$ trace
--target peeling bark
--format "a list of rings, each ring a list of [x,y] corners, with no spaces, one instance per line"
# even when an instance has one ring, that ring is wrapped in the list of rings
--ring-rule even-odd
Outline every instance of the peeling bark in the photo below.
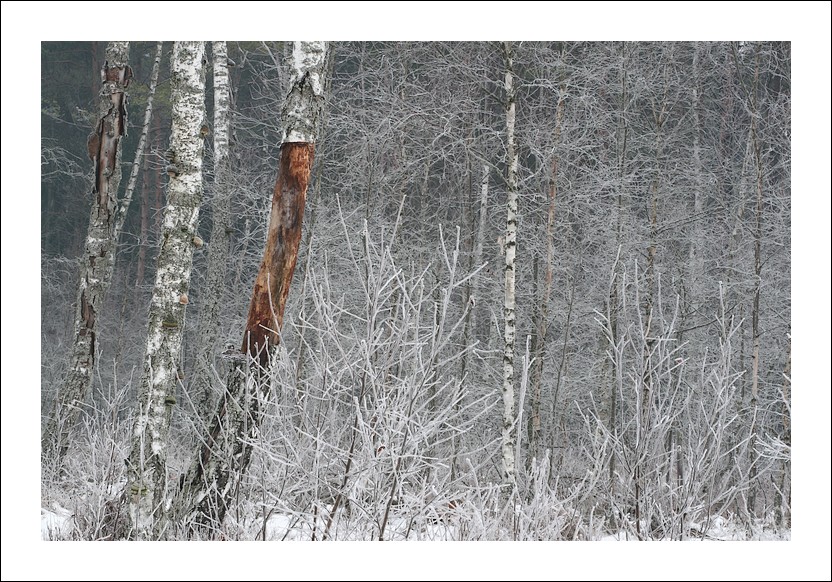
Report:
[[[118,190],[121,180],[121,139],[126,135],[127,119],[127,91],[133,72],[128,64],[129,42],[110,42],[106,50],[106,60],[102,68],[97,121],[87,143],[88,154],[94,165],[93,201],[85,248],[82,261],[74,330],[74,338],[69,367],[59,393],[54,412],[45,429],[42,440],[42,451],[45,457],[63,458],[68,447],[69,432],[76,422],[82,406],[86,400],[95,366],[96,350],[97,319],[109,286],[115,262],[115,250],[118,238],[117,217]]]

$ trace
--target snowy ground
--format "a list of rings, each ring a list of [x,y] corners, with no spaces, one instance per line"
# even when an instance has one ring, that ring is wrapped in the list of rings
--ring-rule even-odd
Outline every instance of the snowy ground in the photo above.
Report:
[[[702,524],[691,522],[688,527],[688,541],[759,541],[772,540],[787,541],[791,539],[791,530],[779,533],[768,529],[760,528],[752,535],[740,524],[726,520],[719,516],[710,519],[710,523],[707,528]],[[626,532],[617,532],[619,533],[600,536],[599,541],[631,541],[635,539],[632,535]]]
[[[41,536],[42,540],[62,540],[71,539],[72,532],[75,526],[74,517],[71,511],[55,503],[51,509],[41,508]]]
[[[465,539],[464,531],[458,523],[422,519],[414,520],[392,515],[385,527],[385,540],[437,541],[453,541]],[[711,520],[703,536],[703,524],[689,523],[689,541],[787,541],[791,539],[791,531],[777,532],[760,527],[752,534],[737,521],[732,521],[716,516]],[[321,540],[327,527],[326,516],[318,516],[316,524],[310,515],[273,514],[267,519],[265,540],[270,541],[302,541]],[[71,511],[55,503],[51,509],[41,508],[41,540],[69,540],[75,538],[75,517]],[[330,526],[329,538],[337,540],[378,540],[379,525],[373,521],[350,519],[339,515]],[[633,541],[637,538],[624,531],[612,534],[599,535],[595,541]],[[250,539],[263,539],[262,518],[242,526],[251,533]]]

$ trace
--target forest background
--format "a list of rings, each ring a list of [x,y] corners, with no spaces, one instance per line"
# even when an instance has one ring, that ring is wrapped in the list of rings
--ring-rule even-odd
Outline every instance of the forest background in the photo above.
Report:
[[[807,434],[804,439],[808,441],[815,440],[818,450],[811,454],[812,467],[806,482],[807,488],[818,485],[820,489],[816,495],[809,494],[811,499],[817,500],[817,505],[813,504],[814,509],[828,503],[829,472],[828,467],[828,395],[829,371],[828,328],[829,292],[828,259],[829,247],[828,152],[829,145],[828,132],[829,91],[828,74],[829,39],[828,28],[819,30],[814,34],[808,34],[805,26],[812,22],[822,22],[823,18],[812,18],[807,15],[802,16],[793,7],[788,11],[797,22],[793,23],[795,44],[794,72],[795,78],[800,78],[802,66],[807,66],[811,72],[815,82],[819,84],[818,91],[809,90],[806,95],[795,89],[795,102],[800,95],[803,105],[796,106],[794,112],[794,169],[793,192],[808,191],[821,194],[801,199],[796,193],[793,202],[794,225],[793,230],[793,269],[795,284],[793,289],[794,317],[793,325],[795,361],[794,382],[796,386],[800,385],[800,374],[807,374],[807,378],[819,378],[820,394],[813,395],[811,406],[801,411],[799,394],[795,394],[795,442],[797,442],[801,431],[809,427],[824,427],[822,431]],[[24,363],[9,367],[10,358],[17,360],[21,352],[20,345],[36,345],[38,340],[26,341],[26,333],[34,334],[39,326],[26,325],[23,321],[15,319],[16,312],[33,313],[37,306],[37,293],[30,294],[29,298],[34,300],[31,308],[9,310],[10,302],[14,297],[14,305],[18,306],[20,280],[35,281],[41,279],[35,250],[40,244],[32,239],[31,244],[21,245],[12,241],[23,235],[27,234],[34,238],[36,220],[24,223],[29,229],[16,228],[10,225],[10,219],[20,222],[13,217],[24,215],[34,217],[39,214],[32,208],[24,205],[19,211],[16,206],[18,199],[26,199],[25,195],[13,199],[10,194],[19,191],[19,172],[9,171],[11,161],[16,159],[10,155],[9,130],[19,130],[15,124],[9,124],[8,108],[12,103],[19,104],[21,98],[11,99],[8,93],[12,86],[7,80],[18,72],[7,59],[13,54],[7,47],[11,38],[7,33],[9,20],[5,17],[9,6],[17,3],[4,3],[3,98],[4,118],[3,131],[3,193],[3,276],[3,400],[4,404],[3,441],[3,518],[4,558],[7,550],[7,535],[14,530],[7,526],[7,516],[12,519],[7,495],[14,495],[16,488],[7,479],[14,476],[16,483],[27,483],[26,478],[38,472],[37,463],[24,460],[13,454],[7,454],[7,447],[12,441],[7,436],[9,430],[14,430],[16,435],[32,432],[32,443],[39,442],[39,423],[35,422],[40,403],[35,390],[34,374],[27,380],[21,377],[20,368]],[[753,24],[749,30],[739,29],[748,36],[766,38],[782,38],[780,31],[789,29],[789,24],[780,14],[776,20],[771,18],[772,12],[761,16],[761,22],[753,21],[754,15],[737,8],[742,18],[728,18],[727,29],[721,34],[714,34],[722,38],[734,38],[739,36],[737,29],[730,27],[741,20],[747,25]],[[27,411],[31,409],[33,421],[22,427],[19,422],[8,422],[9,403],[16,403],[18,396],[10,393],[10,386],[20,386],[22,381],[28,384],[31,400],[24,400],[23,405]],[[523,549],[512,549],[519,554],[509,558],[511,571],[528,566],[529,561],[534,562],[533,558],[525,556]],[[540,30],[536,33],[524,27],[519,30],[515,28],[509,31],[519,39],[527,29],[530,33],[529,37],[546,38],[556,35],[557,27],[552,31]],[[813,336],[810,331],[801,331],[801,317],[806,324],[810,320],[826,323],[821,336]],[[675,15],[665,10],[662,20],[691,22],[698,14],[681,12]],[[801,128],[820,128],[816,135],[817,141],[801,143]],[[580,22],[585,18],[585,14],[575,13],[569,16],[566,10],[560,9],[556,12],[558,19]],[[803,56],[812,51],[809,40],[799,40],[798,35],[802,39],[818,38],[819,46],[813,50],[817,53],[803,62],[801,54],[801,43],[805,43]],[[477,38],[497,38],[502,30],[492,22],[492,28],[482,27],[488,34],[473,34]],[[592,38],[593,32],[570,27],[570,38]],[[37,68],[29,66],[28,74],[35,76],[22,86],[38,87]],[[795,452],[795,483],[801,483],[799,455]],[[809,277],[816,284],[807,289],[801,283],[801,275],[812,273]],[[650,36],[649,28],[631,28],[641,35],[636,38],[642,39]],[[35,54],[41,50],[37,43],[30,43],[32,47],[17,39],[28,50]],[[536,4],[531,4],[522,8],[514,4],[512,10],[534,12]],[[19,149],[35,152],[40,148],[34,133],[32,147]],[[335,38],[340,37],[336,29],[325,28],[326,35]],[[797,366],[798,354],[802,354],[801,358],[807,365],[802,370]],[[828,527],[825,533],[821,532],[809,537],[822,540],[825,534],[828,540]],[[796,503],[794,528],[801,528]],[[294,16],[286,12],[288,22],[298,22],[298,15]],[[819,103],[810,106],[810,96],[819,96]],[[32,248],[31,256],[19,251],[20,247]],[[25,365],[38,366],[37,359],[33,354],[31,365],[24,359]],[[820,170],[811,172],[807,175],[801,173],[806,167]],[[827,417],[816,418],[811,415],[826,411]],[[808,314],[801,313],[805,306],[813,306]],[[794,540],[783,553],[798,545]],[[709,26],[713,24],[709,16],[703,16]],[[34,168],[30,175],[34,178],[40,174]],[[280,36],[310,36],[308,29],[305,34]],[[802,259],[810,261],[805,268],[801,263]],[[766,569],[770,574],[772,564],[767,562]],[[454,38],[453,32],[449,31],[445,38]],[[801,345],[799,339],[802,332],[805,344]],[[164,36],[169,38],[178,35],[172,32]],[[803,115],[808,115],[810,120],[807,125]],[[417,40],[424,40],[430,37],[421,35]],[[9,463],[14,463],[12,471],[8,471]],[[34,449],[30,451],[33,458],[37,456]],[[740,552],[745,551],[734,546],[734,551]],[[828,511],[820,511],[820,515],[828,515]],[[819,58],[821,62],[814,62],[811,58]],[[816,365],[820,368],[814,371],[811,365]],[[804,298],[800,295],[806,292],[810,294]],[[807,418],[800,418],[805,410]],[[32,104],[37,103],[37,99],[31,98]],[[19,451],[28,451],[24,445]],[[32,506],[36,508],[39,502],[35,501]],[[630,12],[637,7],[631,5]],[[611,30],[609,36],[616,36]],[[33,203],[34,197],[27,198]],[[23,304],[26,305],[26,299],[22,298]],[[31,408],[25,403],[32,402]],[[366,37],[372,36],[368,30]],[[444,550],[435,550],[441,554]],[[18,167],[26,168],[25,164]],[[258,36],[264,36],[258,31]],[[744,566],[749,567],[749,561]],[[616,21],[611,17],[610,22]],[[9,183],[10,178],[15,182]],[[729,15],[729,11],[722,13]]]

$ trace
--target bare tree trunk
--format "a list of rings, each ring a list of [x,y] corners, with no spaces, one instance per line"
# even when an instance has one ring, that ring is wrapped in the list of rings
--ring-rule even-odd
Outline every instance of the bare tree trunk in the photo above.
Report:
[[[512,53],[509,43],[505,42],[503,46],[506,67],[505,78],[506,104],[507,158],[508,171],[507,176],[508,196],[505,241],[505,279],[504,310],[505,324],[504,328],[503,385],[502,389],[503,411],[501,446],[502,450],[502,482],[516,488],[515,451],[516,438],[514,380],[514,360],[516,327],[515,304],[515,269],[518,192],[517,174],[518,170],[518,157],[515,144],[515,102],[516,96],[513,76]]]
[[[468,266],[469,272],[477,269],[481,266],[485,223],[486,219],[488,190],[488,173],[489,169],[487,165],[483,165],[483,176],[481,185],[480,210],[479,223],[476,238],[472,233],[472,250]],[[465,303],[469,305],[464,324],[463,338],[465,347],[469,345],[477,340],[475,307],[478,297],[477,277],[473,277],[466,285]],[[464,378],[467,373],[472,351],[467,351],[461,359],[460,377]],[[474,219],[472,214],[470,218],[470,232],[474,232]]]
[[[220,527],[231,500],[250,462],[253,443],[258,435],[264,406],[269,396],[270,382],[267,376],[271,351],[279,342],[285,306],[297,258],[305,202],[324,102],[324,77],[328,52],[326,42],[295,42],[293,58],[293,72],[289,93],[284,103],[282,118],[284,128],[278,177],[274,192],[265,252],[254,287],[242,347],[242,354],[231,356],[231,370],[227,384],[205,438],[187,474],[183,476],[183,487],[173,506],[186,527],[215,530]]]
[[[726,180],[737,185],[737,193],[739,198],[736,208],[734,224],[730,237],[729,246],[728,268],[726,270],[726,279],[729,304],[736,303],[739,309],[737,319],[742,322],[740,332],[739,367],[745,371],[745,328],[745,299],[740,297],[740,293],[734,289],[735,285],[736,273],[744,273],[744,267],[739,257],[743,244],[745,212],[751,182],[750,178],[751,166],[753,158],[753,130],[749,129],[739,178],[729,175]],[[738,381],[740,385],[740,400],[737,405],[740,414],[745,404],[748,379],[748,374],[743,374]],[[726,107],[733,106],[733,91],[726,96]],[[729,74],[725,84],[732,86],[733,77]],[[742,85],[741,73],[737,72],[740,77],[739,85]],[[731,157],[730,153],[726,152],[726,157]],[[738,61],[735,66],[740,67]],[[727,134],[730,129],[724,130]],[[725,126],[730,122],[726,121]]]
[[[488,216],[487,210],[488,206],[489,166],[483,163],[482,170],[483,170],[480,194],[478,228],[477,237],[474,249],[474,259],[473,265],[476,269],[482,262],[483,249],[486,231]],[[474,298],[474,303],[471,307],[471,328],[473,331],[475,340],[480,338],[477,332],[477,325],[478,319],[477,315],[476,302],[479,298],[477,297],[476,288],[471,290]]]
[[[531,402],[529,459],[537,457],[539,453],[538,449],[541,438],[541,417],[540,413],[542,392],[542,382],[549,322],[549,305],[553,284],[555,251],[554,238],[555,210],[556,210],[559,157],[558,148],[560,141],[564,104],[564,93],[559,94],[556,112],[554,146],[555,150],[552,160],[552,173],[548,196],[549,200],[546,233],[546,270],[543,289],[538,301],[539,307],[536,326],[536,338],[534,356],[534,366],[532,374],[532,393]]]
[[[220,311],[225,289],[225,279],[229,250],[231,228],[229,170],[230,90],[229,83],[227,46],[226,41],[217,41],[212,44],[214,99],[214,187],[213,224],[208,249],[208,260],[203,307],[201,312],[194,374],[189,394],[196,407],[199,419],[208,422],[214,405],[214,393],[219,391],[219,386],[215,387],[213,357],[216,345]]]
[[[760,336],[759,322],[761,289],[761,276],[762,264],[761,257],[763,194],[763,172],[761,146],[758,137],[758,119],[757,92],[759,77],[759,45],[755,54],[755,65],[754,78],[751,95],[751,112],[752,116],[751,133],[753,156],[755,167],[756,189],[755,243],[754,248],[754,292],[752,312],[752,337],[753,341],[752,354],[751,397],[751,435],[749,479],[750,487],[748,498],[748,511],[753,515],[756,497],[757,483],[757,439],[759,423],[757,418],[758,410],[759,386]]]
[[[326,42],[296,42],[294,52],[295,77],[283,108],[284,129],[278,182],[275,187],[265,252],[254,286],[242,348],[243,352],[256,355],[262,366],[267,364],[268,347],[279,344],[279,331],[282,325],[284,308],[297,258],[305,200],[314,154],[314,145],[323,108],[323,78],[326,55]]]
[[[158,81],[163,45],[162,41],[157,41],[156,53],[152,70],[144,118],[142,125],[142,130],[137,147],[135,156],[125,194],[122,200],[116,217],[115,232],[115,240],[118,241],[135,189],[140,168],[144,163],[147,146],[147,140],[152,116],[154,99]]]
[[[703,212],[705,192],[704,181],[704,170],[701,158],[701,151],[700,138],[701,126],[700,111],[701,107],[700,74],[700,54],[702,50],[702,42],[696,42],[693,63],[693,99],[692,108],[694,124],[693,133],[693,153],[695,185],[694,194],[694,227],[693,240],[690,247],[691,279],[693,284],[698,283],[704,272],[704,249]]]
[[[154,187],[155,196],[154,229],[157,237],[157,244],[160,244],[161,238],[162,220],[164,204],[164,189],[162,181],[163,172],[154,172],[155,176]],[[157,116],[155,124],[156,140],[157,151],[161,150],[163,146],[162,123],[161,116]]]
[[[93,202],[83,257],[81,261],[81,274],[75,313],[74,337],[68,370],[60,390],[53,414],[46,426],[42,440],[43,457],[54,457],[60,462],[67,450],[69,434],[87,397],[95,365],[97,324],[115,264],[115,253],[118,237],[118,191],[121,180],[122,137],[126,135],[127,121],[127,91],[133,72],[128,64],[129,42],[109,42],[106,51],[106,62],[102,68],[97,121],[88,139],[88,154],[94,165]]]
[[[618,324],[620,308],[619,288],[622,280],[621,269],[619,260],[623,242],[623,231],[625,207],[623,198],[624,186],[624,178],[627,162],[628,123],[626,116],[629,104],[627,66],[627,43],[621,43],[622,58],[619,72],[620,90],[618,116],[615,138],[617,175],[616,234],[616,257],[612,270],[612,276],[609,287],[607,309],[611,336],[610,341],[615,345],[618,341]],[[609,376],[608,425],[610,433],[616,437],[618,436],[616,411],[619,405],[618,398],[618,382],[621,372],[616,361],[611,362],[605,357],[604,362],[609,362],[610,378]],[[616,455],[610,455],[609,476],[613,495],[615,491],[616,481],[614,477],[616,469]]]
[[[483,164],[482,169],[483,173],[480,190],[479,213],[477,232],[473,245],[469,270],[474,270],[479,268],[481,264],[487,217],[488,185],[489,165]],[[478,341],[477,326],[477,310],[478,292],[477,277],[473,277],[466,285],[466,290],[468,309],[464,324],[464,345],[469,346],[473,342]],[[461,361],[459,392],[454,400],[455,411],[461,409],[464,394],[465,378],[468,373],[469,363],[473,350],[469,350],[462,356]],[[452,439],[451,470],[452,481],[457,474],[457,465],[459,461],[458,440],[455,435]],[[471,218],[471,229],[473,232],[473,218]]]
[[[789,457],[783,460],[781,479],[775,503],[775,509],[776,523],[787,528],[791,528],[791,486],[790,482],[791,468],[790,454],[791,448],[791,395],[790,391],[791,383],[791,335],[789,339],[786,362],[783,373],[784,381],[782,391],[783,442],[787,447]]]
[[[158,41],[157,48],[151,75],[151,79],[148,100],[142,132],[137,150],[141,157],[141,169],[143,174],[141,204],[141,234],[136,283],[137,288],[142,284],[144,277],[146,254],[146,248],[148,243],[149,209],[150,201],[147,187],[148,175],[148,159],[146,155],[147,139],[150,128],[152,110],[159,74],[163,48],[163,41]],[[137,179],[139,168],[139,157],[138,154],[131,173],[125,200],[129,204]],[[122,211],[119,226],[120,231],[127,213],[127,207],[122,203]]]
[[[652,418],[651,411],[653,404],[653,355],[656,335],[653,324],[656,293],[656,261],[658,238],[658,207],[662,178],[662,131],[668,112],[668,64],[665,62],[663,95],[659,106],[654,105],[652,111],[656,134],[655,138],[653,178],[650,183],[648,208],[649,226],[649,245],[647,249],[646,284],[643,331],[644,340],[639,429],[640,435],[636,442],[643,442],[651,429]],[[644,507],[641,492],[645,490],[644,476],[647,471],[640,462],[635,465],[635,499],[636,531],[641,538],[642,533],[640,515],[642,511],[650,509]]]
[[[135,283],[136,290],[142,285],[144,278],[148,240],[150,206],[150,202],[149,198],[150,194],[148,184],[149,180],[148,161],[146,156],[143,161],[142,168],[143,176],[141,190],[140,228],[139,247]]]
[[[653,316],[656,288],[656,263],[658,228],[658,205],[662,179],[661,160],[663,143],[662,138],[663,125],[666,120],[668,103],[667,96],[668,89],[667,64],[664,65],[664,92],[659,109],[654,106],[652,110],[656,133],[655,141],[654,176],[650,183],[648,215],[649,219],[650,243],[647,249],[646,284],[646,296],[644,310],[645,359],[642,398],[642,414],[646,416],[649,410],[652,384],[648,359],[654,345]]]
[[[176,404],[175,389],[181,374],[179,366],[194,247],[200,243],[196,237],[199,211],[203,193],[202,178],[203,136],[205,120],[204,42],[175,42],[171,65],[172,131],[167,172],[170,177],[162,229],[162,240],[149,316],[149,323],[143,373],[139,393],[139,405],[128,464],[127,498],[132,529],[131,535],[142,540],[167,536],[166,504],[168,500],[166,454],[172,406]]]

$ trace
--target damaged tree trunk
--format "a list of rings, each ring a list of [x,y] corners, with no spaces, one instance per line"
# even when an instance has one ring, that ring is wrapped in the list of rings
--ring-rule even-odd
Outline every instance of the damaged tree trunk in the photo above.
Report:
[[[117,241],[118,191],[122,176],[121,168],[122,138],[126,135],[127,121],[127,88],[132,77],[132,70],[128,64],[129,42],[110,42],[106,49],[106,60],[102,68],[97,121],[88,139],[88,154],[94,165],[93,203],[83,257],[81,261],[81,274],[75,314],[74,340],[67,374],[59,392],[53,413],[45,428],[42,440],[42,456],[60,462],[67,450],[69,433],[76,421],[87,396],[95,366],[97,321],[113,271]]]
[[[273,197],[264,257],[254,284],[241,354],[230,356],[231,366],[225,389],[201,446],[187,474],[183,476],[183,485],[175,505],[179,522],[193,532],[197,529],[210,536],[218,532],[236,490],[250,463],[253,443],[259,434],[263,411],[270,393],[269,364],[271,354],[279,342],[285,306],[297,258],[306,196],[324,104],[324,79],[327,57],[327,42],[295,42],[292,63],[293,70],[289,93],[284,103],[282,115],[284,130],[278,175]]]
[[[202,242],[196,236],[199,212],[203,193],[202,174],[205,122],[204,42],[175,42],[173,50],[171,70],[172,128],[167,170],[170,178],[161,234],[162,238],[150,311],[143,373],[138,395],[139,405],[127,469],[128,480],[126,489],[132,537],[143,539],[163,538],[167,535],[166,504],[169,494],[167,490],[166,453],[172,406],[176,403],[175,390],[181,375],[179,365],[185,316],[194,248]]]
[[[279,344],[279,334],[283,321],[285,305],[294,271],[301,235],[301,229],[310,172],[314,155],[314,142],[284,142],[281,151],[279,174],[273,198],[264,258],[255,281],[242,346],[242,352],[251,355],[264,367],[268,367],[269,348]]]

